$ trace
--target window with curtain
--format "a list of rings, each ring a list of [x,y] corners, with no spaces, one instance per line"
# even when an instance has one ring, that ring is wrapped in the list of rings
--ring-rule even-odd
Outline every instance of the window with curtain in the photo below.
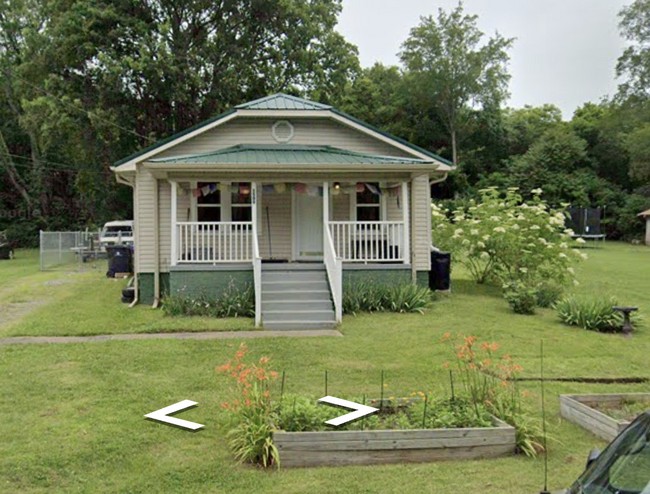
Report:
[[[252,195],[251,190],[251,183],[247,182],[235,182],[231,184],[231,217],[233,222],[248,222],[252,221],[252,203],[251,199]]]
[[[381,221],[381,205],[380,196],[370,191],[368,187],[364,187],[363,192],[356,192],[356,218],[358,222],[371,221]],[[372,183],[371,185],[379,189],[379,184],[377,183]]]
[[[222,221],[222,216],[221,193],[218,188],[207,195],[202,196],[197,198],[197,221],[202,222],[218,222]],[[199,188],[210,185],[210,183],[199,182],[197,185]]]

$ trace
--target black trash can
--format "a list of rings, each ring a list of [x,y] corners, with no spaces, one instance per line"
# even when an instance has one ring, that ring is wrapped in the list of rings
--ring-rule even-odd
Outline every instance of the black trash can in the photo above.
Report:
[[[108,257],[108,266],[107,277],[115,278],[116,273],[133,273],[133,254],[131,246],[124,244],[117,244],[110,246],[106,246],[107,255]]]
[[[2,244],[4,245],[0,245],[0,259],[10,259],[14,256],[12,250],[8,244]]]
[[[431,251],[431,269],[429,273],[429,288],[432,290],[445,291],[450,289],[451,253],[446,252]]]

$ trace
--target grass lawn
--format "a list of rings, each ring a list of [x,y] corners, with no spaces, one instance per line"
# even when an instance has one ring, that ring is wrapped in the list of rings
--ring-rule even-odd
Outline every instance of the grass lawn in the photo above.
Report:
[[[390,493],[399,492],[515,494],[538,493],[542,486],[543,461],[517,457],[494,460],[384,466],[293,470],[271,473],[235,464],[226,447],[220,403],[226,399],[226,378],[213,370],[233,355],[240,343],[236,340],[155,340],[53,345],[0,345],[0,395],[6,399],[0,410],[0,492],[49,493],[55,492],[112,493]],[[513,315],[495,288],[472,285],[460,268],[454,271],[454,294],[441,297],[425,315],[398,315],[378,314],[344,318],[344,338],[247,340],[253,356],[271,355],[278,370],[286,370],[288,390],[320,397],[324,391],[324,370],[329,372],[329,393],[340,398],[379,394],[380,371],[385,369],[388,393],[399,396],[418,390],[442,393],[448,383],[441,365],[447,358],[438,340],[447,330],[499,342],[506,351],[519,359],[529,377],[537,375],[539,342],[545,339],[547,375],[559,377],[650,377],[647,354],[650,347],[650,329],[642,328],[630,339],[561,326],[550,309],[533,316]],[[119,318],[119,284],[101,279],[92,273],[74,276],[74,283],[51,286],[47,304],[7,326],[2,334],[84,334],[85,325],[93,327],[93,333],[121,332],[129,321]],[[574,290],[579,293],[616,295],[621,303],[639,305],[641,314],[650,312],[650,248],[609,243],[600,249],[588,249],[590,259],[577,269],[581,285]],[[564,393],[647,392],[650,385],[548,383],[547,390],[550,441],[550,490],[565,488],[581,472],[589,449],[604,446],[603,442],[559,417],[558,395]],[[143,420],[142,415],[184,399],[199,401],[199,406],[180,417],[207,425],[204,430],[195,434]],[[0,263],[0,303],[6,297],[7,277],[13,276],[26,294],[39,290],[44,279],[33,267],[13,265]],[[125,313],[150,329],[165,322],[159,312],[144,309]],[[532,394],[530,406],[539,411],[539,384],[532,382],[525,386]]]
[[[252,319],[244,318],[217,319],[199,318],[194,319],[165,317],[161,310],[152,310],[150,306],[141,305],[131,309],[120,301],[122,289],[126,286],[126,281],[105,278],[105,261],[94,270],[84,272],[63,270],[44,272],[38,271],[38,252],[33,250],[18,251],[16,260],[0,262],[0,309],[9,305],[11,310],[25,314],[18,318],[13,318],[6,324],[0,323],[0,337],[15,336],[67,336],[128,333],[155,333],[162,332],[255,330]]]

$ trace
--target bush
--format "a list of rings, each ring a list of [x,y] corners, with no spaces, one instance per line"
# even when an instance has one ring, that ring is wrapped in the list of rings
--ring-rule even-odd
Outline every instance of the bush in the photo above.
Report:
[[[514,282],[504,286],[504,297],[514,312],[520,314],[530,315],[534,314],[537,303],[538,291],[536,288],[532,288],[520,282]]]
[[[185,295],[182,291],[176,294],[164,298],[162,304],[163,311],[169,316],[192,316],[215,317],[219,318],[228,317],[254,317],[255,313],[255,304],[254,289],[250,285],[241,290],[232,280],[220,298],[209,297],[203,294],[197,297],[192,297]]]
[[[560,298],[564,290],[561,285],[551,282],[541,281],[536,288],[536,303],[538,307],[545,308],[552,307]]]
[[[584,329],[602,332],[616,332],[622,330],[623,322],[623,318],[622,314],[613,310],[614,306],[618,305],[616,299],[612,297],[588,298],[580,298],[573,296],[563,298],[555,304],[555,308],[559,317],[565,324],[584,328]]]
[[[432,292],[427,288],[407,283],[399,284],[394,286],[367,281],[347,283],[343,290],[343,313],[354,314],[358,312],[376,312],[383,311],[403,313],[414,312],[422,313],[432,299]]]
[[[541,190],[533,190],[534,198],[526,203],[514,188],[503,193],[494,188],[482,189],[479,203],[471,199],[469,207],[449,211],[432,204],[433,236],[437,244],[454,252],[458,260],[465,265],[476,282],[483,283],[491,279],[499,280],[503,284],[521,281],[533,286],[542,281],[548,280],[558,285],[564,285],[574,277],[572,262],[587,256],[573,248],[582,241],[573,241],[570,236],[572,232],[565,227],[566,213],[562,210],[553,210],[540,198]]]

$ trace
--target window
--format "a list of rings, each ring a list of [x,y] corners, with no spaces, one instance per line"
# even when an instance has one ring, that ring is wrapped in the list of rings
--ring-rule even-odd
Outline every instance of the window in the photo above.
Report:
[[[208,194],[197,198],[197,221],[202,222],[218,222],[222,221],[221,200],[221,192],[218,188]],[[200,182],[196,186],[200,188],[215,184]]]
[[[236,182],[231,184],[231,216],[233,222],[248,222],[252,221],[251,197],[252,197],[251,188],[251,183],[243,182],[238,183]]]
[[[364,190],[361,192],[356,192],[356,220],[360,222],[371,221],[380,221],[381,217],[381,196],[372,192],[369,188],[375,188],[375,190],[379,190],[379,183],[371,183],[369,187],[364,185]]]

